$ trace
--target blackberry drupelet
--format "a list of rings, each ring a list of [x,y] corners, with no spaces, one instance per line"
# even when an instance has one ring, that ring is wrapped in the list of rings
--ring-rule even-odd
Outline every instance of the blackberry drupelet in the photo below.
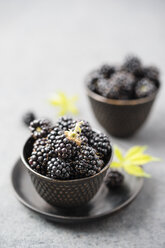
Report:
[[[107,95],[108,98],[117,99],[129,99],[133,98],[133,92],[135,81],[135,79],[133,75],[127,72],[118,72],[114,74],[110,80],[109,89],[109,91]]]
[[[30,129],[33,135],[33,137],[37,139],[37,138],[46,137],[46,136],[48,133],[50,129],[50,122],[46,120],[35,120],[31,122],[30,125]]]
[[[108,158],[111,153],[111,145],[109,140],[107,136],[102,133],[98,133],[94,131],[93,130],[93,135],[92,135],[90,140],[89,142],[91,146],[95,149],[96,149],[97,153],[99,156],[100,157],[105,160],[108,160]]]
[[[70,163],[67,163],[69,162],[63,160],[56,157],[57,158],[52,158],[52,159],[48,161],[47,166],[47,170],[46,175],[51,178],[57,179],[61,179],[65,180],[66,179],[70,179],[71,174]]]
[[[71,117],[67,117],[66,116],[59,118],[57,122],[57,125],[56,126],[60,128],[62,130],[67,131],[72,128],[73,123],[75,123],[75,122]]]
[[[107,175],[105,179],[105,184],[110,188],[115,188],[121,186],[124,180],[124,178],[123,174],[122,174],[119,172],[114,170],[110,170]]]
[[[140,60],[138,60],[140,59],[134,56],[128,56],[125,60],[125,61],[122,67],[123,70],[133,74],[138,77],[142,77],[143,75],[142,65]]]
[[[27,112],[23,117],[23,121],[26,126],[29,126],[31,122],[35,120],[35,114],[32,112]]]
[[[137,82],[135,89],[135,95],[137,98],[141,98],[149,96],[155,92],[157,88],[153,82],[148,79],[145,78]]]
[[[109,79],[113,73],[115,73],[116,70],[115,67],[111,66],[107,64],[106,64],[102,66],[99,71],[100,74],[103,75],[104,78]]]
[[[73,167],[78,177],[86,177],[94,175],[100,171],[104,164],[103,160],[100,159],[96,154],[96,150],[91,147],[87,146],[81,146],[80,150],[74,160],[72,164]]]

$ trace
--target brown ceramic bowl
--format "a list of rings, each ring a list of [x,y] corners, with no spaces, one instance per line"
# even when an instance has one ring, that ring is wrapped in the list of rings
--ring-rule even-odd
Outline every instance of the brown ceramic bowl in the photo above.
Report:
[[[26,142],[23,148],[22,157],[23,164],[29,172],[31,179],[36,190],[43,199],[47,202],[54,206],[63,207],[73,207],[80,206],[88,202],[92,199],[99,189],[102,183],[108,169],[112,156],[112,151],[107,163],[103,169],[100,172],[93,176],[79,179],[69,180],[58,180],[49,178],[40,174],[36,172],[31,169],[28,163],[28,158],[30,155],[32,150],[32,146],[34,142],[34,140],[31,136]]]
[[[88,85],[86,85],[86,91],[91,105],[94,113],[99,123],[104,127],[107,132],[113,136],[117,137],[124,138],[131,136],[142,126],[148,117],[158,92],[160,86],[159,85],[157,91],[150,96],[144,98],[132,100],[123,100],[109,99],[95,93],[89,89]]]

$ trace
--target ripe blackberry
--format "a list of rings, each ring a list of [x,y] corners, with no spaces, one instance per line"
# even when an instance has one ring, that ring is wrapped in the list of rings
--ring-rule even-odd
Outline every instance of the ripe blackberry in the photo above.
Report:
[[[47,166],[47,170],[46,175],[51,178],[57,179],[61,179],[66,180],[64,179],[69,179],[71,174],[70,163],[67,163],[69,162],[63,160],[56,157],[57,158],[52,158],[49,162],[48,160]]]
[[[141,76],[142,72],[142,68],[141,61],[139,60],[140,59],[134,56],[128,56],[125,60],[124,65],[123,63],[122,69],[128,72],[133,74],[138,77],[139,76]]]
[[[77,173],[77,176],[80,177],[86,177],[94,175],[100,171],[104,164],[103,160],[100,159],[96,154],[96,150],[91,147],[87,146],[81,146],[81,148],[78,154],[75,158],[74,163],[73,161],[72,166],[74,166],[75,173]]]
[[[123,174],[122,174],[119,172],[114,170],[110,170],[106,176],[105,181],[105,183],[109,188],[113,188],[121,186],[124,180],[124,178]]]
[[[111,86],[110,85],[110,80],[104,79],[100,79],[97,81],[97,85],[96,92],[102,96],[107,97],[108,94]]]
[[[153,66],[148,67],[144,68],[145,77],[152,81],[156,82],[156,84],[159,80],[159,70],[155,67]]]
[[[81,133],[78,132],[80,131],[77,131],[79,135],[80,133],[80,139],[85,141],[85,137],[88,138],[92,135],[92,129],[88,121],[82,120],[76,120],[78,121],[74,121],[71,126],[71,130],[74,130],[75,127],[78,122],[81,122],[81,127],[80,125]],[[87,139],[86,140],[88,143]]]
[[[137,83],[135,87],[135,95],[137,98],[141,98],[149,96],[156,91],[157,88],[156,87],[154,83],[148,79],[145,78],[141,80],[137,82]]]
[[[102,133],[98,133],[93,131],[93,135],[91,137],[89,141],[90,145],[95,149],[96,149],[98,155],[105,160],[107,160],[109,158],[111,151],[111,145],[109,140],[107,136]]]
[[[27,112],[23,117],[23,121],[26,126],[29,126],[31,124],[29,123],[35,120],[35,116],[33,112]]]
[[[104,78],[109,79],[111,76],[115,71],[115,67],[111,66],[107,64],[106,64],[102,66],[99,71],[100,74],[103,75]]]
[[[50,122],[46,120],[35,120],[31,122],[29,127],[33,135],[33,137],[37,139],[38,138],[45,137],[48,133],[50,129]]]
[[[45,148],[45,145],[40,145],[39,142],[36,144],[34,144],[34,146],[33,150],[29,159],[29,163],[32,169],[41,174],[45,175],[46,169],[46,164],[48,160],[48,154]],[[40,143],[44,142],[46,141],[42,141]]]
[[[58,127],[62,130],[67,131],[71,129],[73,125],[73,123],[76,121],[72,121],[74,120],[70,117],[64,117],[66,116],[59,118],[59,120],[57,122],[57,127]]]
[[[86,82],[88,86],[91,91],[96,92],[97,90],[97,83],[98,79],[102,77],[98,71],[96,70],[92,72],[87,76],[86,81]]]
[[[109,91],[107,95],[108,98],[117,99],[131,99],[133,96],[133,92],[135,79],[133,75],[129,73],[125,72],[117,72],[111,77],[109,87]]]
[[[64,131],[59,132],[58,135],[55,135],[52,130],[48,136],[48,144],[50,144],[56,155],[60,158],[65,159],[70,158],[75,156],[79,147],[73,140],[69,140],[66,135]]]

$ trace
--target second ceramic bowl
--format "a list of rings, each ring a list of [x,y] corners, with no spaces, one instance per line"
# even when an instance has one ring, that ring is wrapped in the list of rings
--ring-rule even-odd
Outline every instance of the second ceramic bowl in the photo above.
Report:
[[[156,92],[151,95],[151,96],[139,99],[131,100],[124,100],[108,99],[97,94],[92,92],[86,84],[86,91],[93,111],[99,123],[104,127],[107,132],[113,136],[117,137],[124,138],[131,136],[142,126],[148,117],[158,92],[159,86]]]

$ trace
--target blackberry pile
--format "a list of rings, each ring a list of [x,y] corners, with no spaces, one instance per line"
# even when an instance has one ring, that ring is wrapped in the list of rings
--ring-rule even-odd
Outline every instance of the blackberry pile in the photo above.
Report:
[[[141,98],[149,96],[155,92],[160,84],[159,75],[159,71],[155,66],[144,67],[140,59],[134,56],[127,57],[122,65],[118,67],[111,66],[107,64],[89,74],[87,78],[87,84],[90,90],[104,97],[111,99],[116,99],[125,100]]]
[[[53,127],[48,121],[44,120],[35,120],[31,122],[29,127],[32,133],[34,140],[31,155],[28,159],[30,167],[35,171],[41,174],[54,179],[66,180],[87,177],[94,175],[100,171],[108,161],[111,155],[111,145],[109,140],[107,136],[103,134],[93,131],[88,121],[80,120],[76,121],[69,117],[61,117]]]

